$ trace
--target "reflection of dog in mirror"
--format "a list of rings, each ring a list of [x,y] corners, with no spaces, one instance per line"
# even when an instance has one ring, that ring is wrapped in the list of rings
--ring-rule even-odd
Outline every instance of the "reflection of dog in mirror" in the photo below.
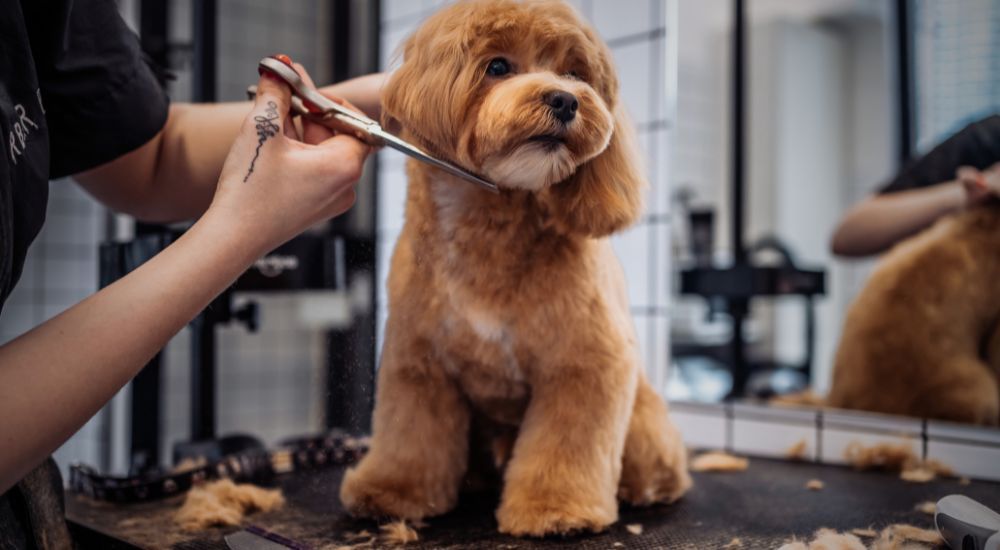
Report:
[[[829,406],[992,425],[1000,423],[1000,243],[1000,204],[993,203],[941,220],[930,229],[898,245],[885,257],[849,310],[837,355],[832,388],[828,400]]]
[[[559,1],[462,1],[434,15],[405,43],[403,61],[384,91],[384,118],[417,145],[497,182],[502,192],[496,195],[411,160],[405,226],[394,251],[389,278],[389,311],[378,382],[371,451],[344,479],[340,499],[356,515],[419,518],[441,514],[454,507],[464,476],[503,475],[503,489],[497,517],[502,532],[532,535],[602,529],[617,520],[617,497],[637,505],[675,501],[690,485],[684,449],[661,398],[644,378],[627,304],[623,273],[605,236],[631,224],[639,216],[643,181],[630,127],[623,120],[617,81],[608,49],[569,6]]]

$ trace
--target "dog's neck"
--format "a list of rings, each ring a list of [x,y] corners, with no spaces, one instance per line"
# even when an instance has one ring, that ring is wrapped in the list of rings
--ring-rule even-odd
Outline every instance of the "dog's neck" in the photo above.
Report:
[[[503,190],[498,193],[487,192],[448,174],[429,174],[428,180],[430,195],[435,208],[436,216],[443,228],[450,231],[458,224],[466,226],[481,224],[496,227],[517,224],[533,220],[536,209],[532,199],[527,192],[512,190]]]
[[[483,242],[511,239],[534,240],[552,231],[547,224],[547,215],[531,192],[518,190],[501,190],[497,195],[437,169],[425,169],[421,167],[422,185],[427,191],[426,213],[431,214],[440,232],[453,239],[459,233],[491,233],[495,238]]]
[[[437,247],[441,258],[449,269],[461,271],[472,265],[481,266],[487,265],[499,270],[512,271],[524,270],[541,258],[553,261],[578,255],[582,238],[559,233],[535,194],[527,191],[504,190],[497,195],[436,169],[419,164],[412,164],[409,171],[410,181],[407,215],[408,220],[420,220],[421,246]]]

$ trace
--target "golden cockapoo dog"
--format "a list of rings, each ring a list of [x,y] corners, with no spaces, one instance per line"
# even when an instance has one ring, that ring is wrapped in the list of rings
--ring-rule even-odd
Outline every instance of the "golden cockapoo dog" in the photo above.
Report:
[[[411,160],[405,226],[394,252],[389,279],[389,311],[378,383],[371,450],[358,466],[346,473],[340,494],[345,507],[355,515],[418,518],[442,514],[454,506],[465,475],[483,477],[484,464],[503,473],[503,491],[497,517],[501,532],[528,536],[603,529],[617,520],[618,498],[637,505],[675,501],[690,486],[685,451],[662,400],[645,379],[626,302],[623,273],[605,236],[632,223],[639,216],[643,179],[630,127],[624,122],[610,52],[590,28],[562,1],[466,1],[447,7],[427,20],[405,44],[403,62],[383,92],[384,119],[400,127],[404,137],[497,183],[503,191],[496,195]]]
[[[941,220],[930,229],[894,247],[883,260],[849,310],[836,359],[832,389],[827,400],[829,406],[992,425],[1000,423],[1000,255],[1000,204],[993,203]]]

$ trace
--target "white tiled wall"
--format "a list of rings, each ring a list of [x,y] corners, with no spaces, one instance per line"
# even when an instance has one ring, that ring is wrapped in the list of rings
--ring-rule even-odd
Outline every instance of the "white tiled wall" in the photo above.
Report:
[[[917,419],[879,415],[850,411],[824,412],[821,457],[822,461],[827,463],[842,464],[846,463],[845,454],[849,446],[859,444],[867,447],[881,444],[909,446],[917,456],[921,456],[923,451],[921,445],[923,422]]]
[[[790,449],[804,443],[805,447],[801,459],[814,459],[817,454],[817,425],[814,411],[804,410],[772,408],[767,409],[755,406],[733,405],[732,446],[747,454],[778,458],[788,458]]]
[[[967,123],[985,115],[1000,112],[1000,2],[993,0],[920,0],[913,3],[913,41],[916,132],[917,150],[925,151]]]
[[[729,430],[725,407],[714,404],[704,404],[684,402],[675,402],[670,405],[670,413],[671,419],[679,429],[687,446],[691,448],[702,449],[724,449],[729,447],[731,442],[727,441]]]
[[[928,440],[927,453],[929,458],[936,459],[950,466],[956,471],[973,478],[1000,479],[1000,431],[993,429],[985,429],[971,426],[938,421],[929,421],[927,428]]]
[[[773,458],[789,458],[789,451],[801,442],[805,443],[804,453],[798,457],[803,460],[832,465],[845,465],[847,447],[871,448],[883,444],[908,448],[916,460],[934,459],[951,469],[954,476],[965,476],[976,479],[1000,480],[1000,433],[994,428],[861,412],[803,407],[779,407],[748,403],[704,403],[676,402],[671,405],[671,416],[689,448],[697,450],[713,450],[724,449],[735,454]]]
[[[673,30],[667,20],[676,0],[576,0],[573,4],[596,28],[612,49],[619,73],[622,97],[638,131],[650,184],[645,218],[634,227],[612,238],[612,243],[627,273],[630,300],[643,355],[652,380],[662,387],[668,362],[669,262],[669,203],[667,149],[672,126],[673,87],[667,85],[673,80],[672,51],[668,51],[669,38]],[[386,315],[384,282],[393,246],[403,223],[402,208],[405,197],[405,177],[403,173],[403,157],[394,151],[380,152],[378,271],[381,276],[379,302],[379,340]],[[401,41],[429,14],[443,3],[439,0],[410,1],[382,0],[382,67],[391,71],[393,56]]]
[[[256,64],[260,58],[277,53],[284,53],[305,67],[317,83],[326,83],[329,78],[328,42],[329,34],[328,2],[317,0],[297,0],[293,2],[274,2],[270,0],[221,0],[218,4],[218,45],[217,80],[219,101],[245,100],[245,89],[254,80]]]

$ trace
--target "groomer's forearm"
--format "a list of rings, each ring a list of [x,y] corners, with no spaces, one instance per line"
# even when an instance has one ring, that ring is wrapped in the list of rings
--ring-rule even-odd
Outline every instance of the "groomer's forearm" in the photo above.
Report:
[[[211,202],[224,160],[250,108],[250,102],[212,104],[172,104],[164,128],[146,144],[116,159],[74,177],[90,194],[112,209],[149,222],[169,222],[195,219],[203,213]]]
[[[161,132],[140,148],[97,168],[75,176],[76,180],[96,198],[113,209],[150,222],[169,222],[195,219],[203,213],[211,202],[224,160],[250,108],[250,102],[209,104],[175,104],[171,106],[166,124]],[[360,77],[322,88],[323,93],[345,99],[376,120],[380,115],[379,90],[384,79],[384,74],[377,73]]]
[[[57,448],[101,408],[162,346],[263,252],[264,244],[250,242],[251,227],[242,231],[210,212],[189,230],[182,238],[126,277],[10,343],[0,348],[0,495]]]
[[[961,210],[966,204],[966,192],[960,182],[953,181],[928,187],[875,196],[866,199],[849,211],[837,229],[832,240],[831,247],[834,253],[841,256],[865,256],[883,252],[899,241],[914,234],[927,227],[942,216]]]

